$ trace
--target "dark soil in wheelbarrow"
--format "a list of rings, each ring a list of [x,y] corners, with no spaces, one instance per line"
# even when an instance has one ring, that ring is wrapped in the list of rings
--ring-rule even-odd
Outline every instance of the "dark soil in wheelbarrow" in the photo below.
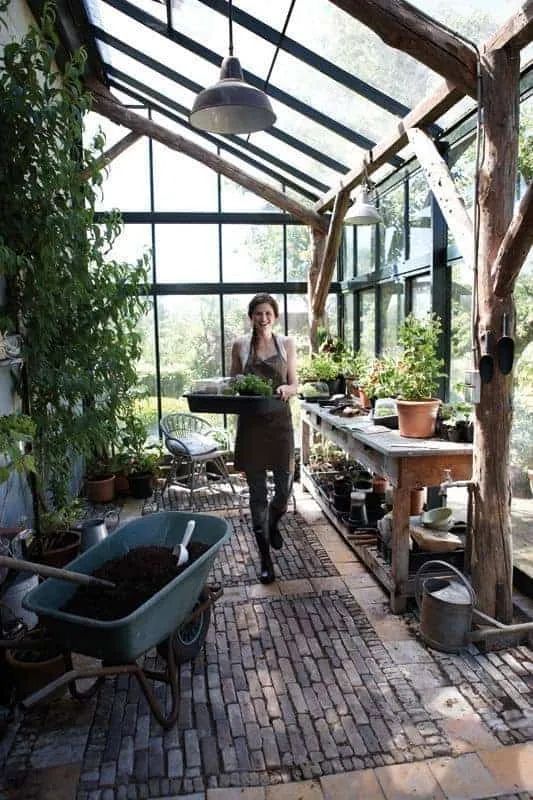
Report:
[[[127,616],[144,603],[182,572],[210,548],[201,542],[192,542],[188,545],[189,559],[186,565],[177,567],[177,557],[173,555],[171,549],[159,546],[146,546],[132,549],[125,555],[107,562],[93,573],[95,577],[108,580],[116,584],[115,588],[90,587],[79,587],[63,610],[79,616],[100,620],[111,620],[120,619]]]

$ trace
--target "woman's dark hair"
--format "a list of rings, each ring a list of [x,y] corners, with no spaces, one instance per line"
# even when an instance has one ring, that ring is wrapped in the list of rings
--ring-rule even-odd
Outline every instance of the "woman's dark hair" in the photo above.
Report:
[[[270,295],[266,293],[261,293],[254,296],[250,302],[248,308],[248,315],[251,320],[254,311],[257,306],[264,303],[269,304],[272,308],[277,319],[279,316],[279,307],[277,301]]]

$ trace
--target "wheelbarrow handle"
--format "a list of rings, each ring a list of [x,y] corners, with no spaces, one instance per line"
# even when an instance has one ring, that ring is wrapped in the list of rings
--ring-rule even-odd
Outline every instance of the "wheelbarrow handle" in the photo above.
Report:
[[[117,585],[109,581],[85,574],[41,564],[13,558],[6,556],[0,556],[0,566],[4,566],[15,570],[29,572],[40,575],[44,577],[50,577],[64,580],[86,586],[98,586],[108,588],[115,588]]]

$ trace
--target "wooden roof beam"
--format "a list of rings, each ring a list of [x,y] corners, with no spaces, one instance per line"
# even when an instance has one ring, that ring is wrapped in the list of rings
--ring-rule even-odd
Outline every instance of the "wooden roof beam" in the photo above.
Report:
[[[461,38],[443,28],[435,21],[404,0],[329,0],[334,4],[373,30],[388,45],[407,53],[434,71],[461,88],[467,93],[475,97],[477,89],[477,61],[475,53]]]
[[[365,171],[365,164],[367,175],[371,174],[388,162],[390,155],[397,152],[409,143],[406,132],[410,127],[422,127],[432,123],[452,107],[464,94],[446,80],[428,97],[415,106],[409,114],[393,126],[391,133],[370,150],[357,166],[344,175],[342,179],[342,188],[352,189],[362,182]],[[339,189],[333,187],[313,206],[317,212],[321,213],[331,208]]]
[[[407,131],[408,138],[413,147],[429,186],[439,206],[449,228],[465,261],[470,267],[473,263],[474,248],[473,225],[462,198],[458,193],[448,167],[431,138],[424,132],[419,129],[413,128]]]
[[[492,268],[492,276],[495,296],[504,298],[513,292],[515,282],[533,244],[533,183],[530,183],[520,202],[502,242]]]
[[[112,95],[106,87],[96,81],[88,79],[86,83],[93,96],[93,110],[114,122],[127,128],[131,131],[146,136],[188,156],[219,173],[290,214],[313,228],[327,232],[329,225],[329,220],[271,186],[250,175],[238,167],[204,148],[125,107]]]
[[[312,303],[313,316],[318,319],[323,314],[336,262],[342,237],[344,218],[350,204],[350,190],[344,189],[337,194],[331,219],[323,256],[316,282]]]
[[[368,174],[373,173],[387,161],[389,157],[402,149],[408,142],[406,130],[412,127],[425,127],[439,118],[464,96],[465,92],[450,81],[445,81],[430,95],[413,108],[409,114],[397,123],[391,134],[377,143],[360,163],[342,178],[341,186],[352,189],[361,183],[366,168]],[[533,0],[527,0],[520,11],[507,20],[495,34],[487,40],[482,49],[487,52],[504,47],[520,48],[526,46],[533,38]],[[328,191],[314,206],[315,210],[320,213],[332,208],[335,197],[340,189],[336,188]],[[330,0],[338,5],[342,0]],[[355,0],[351,0],[350,5],[356,5]]]
[[[130,132],[107,150],[102,155],[97,162],[97,167],[100,169],[106,167],[116,158],[127,149],[141,138],[141,134],[139,133]],[[81,177],[86,180],[91,174],[91,169],[82,170]]]

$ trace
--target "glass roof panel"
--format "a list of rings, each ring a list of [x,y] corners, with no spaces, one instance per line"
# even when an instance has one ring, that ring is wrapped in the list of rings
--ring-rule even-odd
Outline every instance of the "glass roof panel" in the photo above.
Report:
[[[184,87],[134,59],[113,48],[106,46],[107,63],[134,79],[142,83],[149,88],[164,95],[168,98],[187,108],[191,107],[195,94]]]
[[[440,80],[439,76],[406,54],[388,46],[374,33],[355,19],[332,4],[323,0],[297,0],[286,33],[312,50],[401,102],[412,107]]]
[[[181,33],[198,42],[223,57],[228,54],[229,34],[229,25],[228,20],[225,16],[210,9],[196,0],[181,0],[179,7],[175,7],[173,15],[173,27]],[[233,22],[233,33],[234,55],[238,57],[243,68],[262,78],[266,78],[275,50],[273,45],[242,27]],[[212,64],[212,84],[218,79],[218,68]]]
[[[510,17],[519,10],[524,0],[471,0],[467,3],[462,0],[411,0],[412,4],[420,10],[476,43],[480,44],[488,38]]]
[[[89,16],[91,22],[117,38],[125,42],[154,59],[202,85],[209,85],[218,71],[216,67],[178,44],[151,30],[146,26],[113,8],[101,0],[89,0]],[[147,11],[153,16],[161,17],[160,9],[165,7],[151,0],[148,4]],[[107,59],[106,53],[102,50],[103,58]]]
[[[340,173],[336,172],[324,165],[312,159],[307,155],[284,143],[275,139],[265,132],[259,132],[254,134],[251,140],[256,145],[298,168],[330,186],[335,185],[340,181]]]
[[[390,129],[395,117],[370,101],[287,53],[280,51],[271,78],[272,83],[304,101],[373,141],[381,137]]]

